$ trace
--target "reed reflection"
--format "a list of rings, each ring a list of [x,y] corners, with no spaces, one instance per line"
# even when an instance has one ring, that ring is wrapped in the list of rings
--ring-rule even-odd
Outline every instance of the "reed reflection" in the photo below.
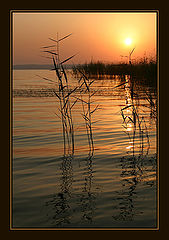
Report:
[[[82,217],[81,220],[88,223],[92,223],[93,221],[95,207],[95,203],[96,197],[94,192],[92,192],[92,186],[93,176],[92,161],[92,157],[88,157],[86,160],[86,170],[84,173],[85,178],[84,181],[84,185],[81,196],[80,200],[81,204]]]
[[[72,161],[75,159],[72,157],[63,157],[62,159],[61,168],[60,187],[58,192],[53,195],[51,200],[45,204],[51,209],[48,214],[52,225],[57,227],[72,226],[74,217],[77,222],[77,218],[73,215],[77,213],[76,212],[80,213],[80,217],[79,221],[83,224],[89,224],[93,222],[94,213],[95,211],[95,207],[96,193],[92,191],[93,175],[92,158],[91,156],[85,159],[84,158],[85,166],[83,171],[84,181],[81,182],[85,185],[81,185],[81,189],[80,193],[75,194],[75,189],[73,189],[73,172]]]
[[[52,214],[51,212],[52,218],[52,225],[59,226],[61,226],[65,224],[70,224],[71,222],[72,210],[70,204],[72,196],[71,194],[72,192],[73,173],[72,164],[73,156],[65,156],[62,158],[61,169],[60,187],[60,191],[52,196],[52,200],[49,201],[45,204],[52,206]]]
[[[129,155],[121,158],[120,162],[121,168],[121,172],[120,176],[121,178],[122,190],[118,192],[118,196],[119,197],[115,198],[116,202],[115,209],[119,209],[118,214],[113,214],[113,219],[117,221],[133,221],[135,217],[144,213],[144,210],[139,209],[137,205],[137,201],[139,197],[139,185],[141,184],[145,184],[150,187],[151,187],[155,186],[156,182],[156,157],[148,157],[148,152],[146,156],[141,152],[138,156],[135,152],[133,156],[133,151],[127,154]],[[150,172],[152,172],[152,176],[149,176]]]
[[[119,192],[120,198],[118,195],[118,206],[115,206],[121,211],[117,214],[113,215],[113,219],[117,221],[132,221],[136,215],[139,215],[143,213],[143,211],[139,211],[135,205],[135,200],[138,196],[137,195],[137,187],[139,183],[143,182],[146,177],[146,169],[152,167],[152,171],[156,174],[156,169],[154,169],[154,163],[156,163],[156,159],[148,156],[150,147],[150,143],[148,129],[143,115],[139,107],[139,95],[134,93],[134,84],[133,80],[130,76],[126,76],[126,84],[124,85],[125,95],[125,107],[121,108],[121,112],[123,119],[123,126],[128,137],[128,146],[126,147],[127,153],[125,157],[122,157],[120,161],[122,170],[120,175],[123,189]],[[155,177],[150,185],[152,187],[155,183]],[[147,179],[147,183],[149,183],[148,178]]]
[[[133,148],[133,157],[135,152],[135,147],[138,152],[139,152],[138,147],[138,141],[140,144],[141,154],[143,154],[143,151],[146,150],[146,154],[147,156],[150,146],[149,135],[147,125],[144,116],[144,112],[141,112],[140,108],[139,97],[137,93],[135,93],[134,88],[134,82],[131,76],[126,76],[126,83],[124,87],[126,96],[126,106],[121,109],[121,114],[123,118],[123,126],[125,129],[125,131],[128,136],[130,141],[129,140],[130,145],[126,148],[130,149]],[[134,143],[136,142],[137,144]]]

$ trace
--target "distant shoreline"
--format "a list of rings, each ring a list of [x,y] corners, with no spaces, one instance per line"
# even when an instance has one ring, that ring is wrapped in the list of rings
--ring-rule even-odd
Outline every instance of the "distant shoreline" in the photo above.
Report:
[[[14,65],[12,69],[15,70],[39,70],[37,69],[51,70],[53,67],[53,65],[49,65],[48,63],[48,65],[32,64],[25,64],[21,65],[17,64],[19,65]],[[72,67],[72,65],[65,64],[64,67],[66,69],[71,69]]]

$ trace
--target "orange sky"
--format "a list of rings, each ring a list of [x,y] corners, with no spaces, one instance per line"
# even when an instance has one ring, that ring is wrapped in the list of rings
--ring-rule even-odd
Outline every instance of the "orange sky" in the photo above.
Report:
[[[156,54],[156,40],[157,36],[156,25],[157,12],[141,12],[137,13],[131,12],[115,12],[95,13],[65,12],[67,13],[51,12],[13,12],[13,38],[14,64],[50,64],[50,59],[42,58],[45,54],[41,52],[41,47],[45,45],[50,45],[54,43],[47,38],[56,38],[57,31],[61,37],[73,32],[72,36],[61,42],[60,47],[61,60],[77,53],[79,54],[73,58],[73,63],[83,63],[92,59],[97,61],[98,60],[109,62],[116,62],[127,59],[120,56],[128,55],[129,51],[136,47],[132,55],[133,59],[141,58],[146,53],[147,56]],[[125,38],[130,38],[132,41],[131,45],[125,45]]]

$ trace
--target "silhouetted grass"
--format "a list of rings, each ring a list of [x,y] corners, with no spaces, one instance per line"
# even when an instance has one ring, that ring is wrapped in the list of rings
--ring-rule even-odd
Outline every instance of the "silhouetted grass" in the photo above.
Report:
[[[68,78],[63,65],[65,63],[74,57],[75,55],[72,56],[62,61],[60,61],[59,54],[59,42],[65,39],[71,35],[71,34],[68,35],[62,38],[58,39],[58,33],[57,36],[57,40],[50,38],[49,39],[57,43],[55,44],[57,45],[44,46],[43,49],[47,49],[49,50],[44,50],[42,51],[50,55],[53,62],[53,66],[54,68],[50,70],[54,70],[56,74],[57,84],[57,89],[53,90],[53,92],[59,101],[60,106],[58,110],[59,110],[61,116],[60,117],[57,113],[56,115],[61,119],[63,131],[64,149],[64,156],[66,156],[70,154],[72,156],[74,153],[74,130],[72,114],[72,109],[70,97],[72,93],[76,91],[77,87],[76,87],[72,90],[69,89],[69,83]],[[45,80],[54,82],[52,81],[54,80],[48,80],[50,79],[42,78]],[[56,47],[54,49],[50,49],[54,47]]]
[[[141,60],[136,63],[132,64],[123,64],[125,63],[117,64],[112,64],[114,63],[107,64],[100,61],[87,63],[79,65],[78,66],[78,67],[84,74],[90,78],[101,79],[105,77],[105,76],[109,78],[114,78],[115,75],[119,75],[123,77],[125,76],[123,75],[132,75],[133,79],[138,82],[142,84],[152,85],[154,87],[158,86],[157,85],[157,64],[156,62],[151,60],[152,61],[149,61]],[[75,74],[75,68],[73,71],[74,71]]]
[[[92,115],[98,108],[98,104],[92,111],[91,106],[91,99],[93,95],[97,92],[91,93],[90,85],[95,81],[93,79],[93,81],[86,76],[81,70],[75,67],[74,68],[75,72],[76,70],[76,75],[78,75],[77,72],[80,74],[78,81],[79,87],[79,92],[80,94],[79,99],[77,96],[76,99],[81,101],[83,113],[82,116],[85,122],[86,129],[86,133],[88,138],[89,152],[89,158],[91,158],[93,156],[94,152],[94,145],[92,127]],[[83,98],[84,94],[85,95],[87,96],[87,100],[85,101]],[[84,85],[84,89],[83,87]]]
[[[61,119],[63,136],[64,146],[64,156],[73,156],[74,152],[74,126],[72,114],[72,109],[78,100],[82,103],[82,107],[83,111],[82,117],[84,118],[86,127],[86,133],[88,137],[89,151],[89,158],[93,157],[94,150],[94,146],[92,128],[92,115],[98,108],[98,106],[91,110],[91,98],[95,93],[91,93],[90,86],[94,81],[89,79],[79,68],[75,67],[74,70],[79,73],[80,77],[78,81],[78,85],[71,91],[69,87],[70,79],[68,79],[67,72],[65,71],[64,64],[68,61],[72,59],[75,55],[69,57],[64,60],[60,61],[59,50],[59,42],[69,37],[71,34],[59,39],[57,33],[57,40],[50,38],[50,40],[56,42],[56,45],[51,45],[42,47],[44,54],[45,53],[50,54],[50,58],[52,59],[53,65],[52,71],[55,71],[57,80],[56,82],[47,78],[43,78],[43,79],[53,83],[57,83],[56,85],[56,89],[53,90],[53,94],[56,96],[59,101],[59,105],[60,105],[58,109],[60,116],[56,113],[57,116]],[[85,102],[83,99],[83,95],[87,96],[87,100]],[[77,97],[76,90],[80,93],[80,98]],[[72,104],[72,96],[75,100]],[[54,47],[56,49],[50,49]],[[44,49],[49,49],[45,51]]]

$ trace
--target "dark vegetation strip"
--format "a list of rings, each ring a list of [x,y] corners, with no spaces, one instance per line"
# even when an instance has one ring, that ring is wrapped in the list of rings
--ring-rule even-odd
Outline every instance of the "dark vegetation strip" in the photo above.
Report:
[[[86,63],[84,64],[78,65],[78,69],[79,69],[86,75],[90,78],[94,78],[101,79],[106,76],[112,78],[116,75],[122,76],[122,80],[124,75],[132,75],[133,79],[134,79],[138,82],[156,87],[157,85],[157,63],[154,61],[139,61],[138,63],[130,64],[123,64],[125,63],[117,64],[107,64],[100,61],[94,62],[91,61],[90,63]],[[75,71],[75,70],[76,69],[72,70]]]

